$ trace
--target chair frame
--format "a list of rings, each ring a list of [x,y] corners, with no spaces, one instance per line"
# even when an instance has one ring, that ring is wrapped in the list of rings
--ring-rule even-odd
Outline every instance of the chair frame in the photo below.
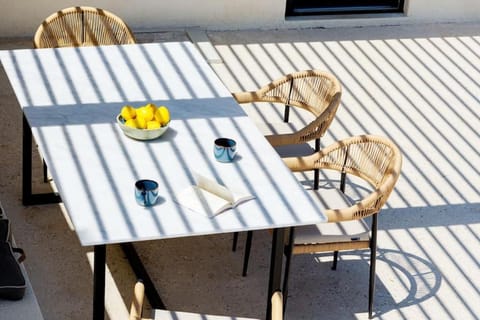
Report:
[[[98,8],[86,6],[76,6],[60,10],[52,14],[45,19],[38,28],[35,34],[33,43],[35,48],[49,48],[68,47],[89,46],[108,45],[131,44],[136,43],[135,35],[124,21],[114,14],[106,10]]]

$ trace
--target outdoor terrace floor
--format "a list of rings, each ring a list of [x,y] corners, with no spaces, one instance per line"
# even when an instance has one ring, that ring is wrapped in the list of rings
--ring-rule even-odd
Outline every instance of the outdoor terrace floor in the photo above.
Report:
[[[206,59],[231,91],[253,90],[286,73],[306,69],[324,69],[336,75],[343,87],[342,103],[322,145],[353,135],[367,133],[387,136],[397,143],[404,155],[402,176],[379,218],[378,253],[376,278],[375,319],[479,319],[480,312],[480,24],[436,24],[431,25],[262,31],[206,32],[215,52],[206,50]],[[13,232],[17,242],[27,253],[26,267],[45,319],[87,319],[91,317],[92,285],[92,248],[83,248],[66,221],[60,205],[22,207],[21,201],[21,113],[5,74],[0,72],[0,160],[3,174],[0,183],[1,200],[13,224]],[[269,233],[260,231],[255,233],[248,277],[241,277],[243,236],[237,253],[230,252],[231,234],[141,243],[137,247],[169,309],[258,317],[264,316],[269,260]],[[367,252],[341,253],[337,271],[330,271],[330,255],[294,256],[287,312],[288,319],[367,319],[368,257]],[[135,279],[118,247],[109,247],[107,255],[107,313],[111,319],[125,319]],[[190,40],[188,32],[170,31],[162,33],[138,34],[140,41]],[[268,106],[261,110],[243,106],[249,115],[257,121],[279,121],[283,109],[273,110]],[[30,47],[30,39],[2,39],[0,49]],[[35,188],[42,190],[40,159]],[[306,121],[300,113],[295,121]]]

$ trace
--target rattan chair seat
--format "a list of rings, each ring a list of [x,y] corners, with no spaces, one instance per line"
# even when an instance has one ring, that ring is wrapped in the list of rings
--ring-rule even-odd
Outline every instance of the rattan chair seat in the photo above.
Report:
[[[339,243],[343,243],[355,241],[358,242],[367,242],[367,245],[359,245],[356,249],[368,247],[370,229],[367,223],[362,219],[345,222],[320,224],[298,227],[295,229],[294,240],[294,253],[300,253],[301,249],[300,246],[311,246],[315,245],[322,246],[326,244],[333,244],[320,250],[309,248],[307,252],[314,252],[335,251],[331,249]]]

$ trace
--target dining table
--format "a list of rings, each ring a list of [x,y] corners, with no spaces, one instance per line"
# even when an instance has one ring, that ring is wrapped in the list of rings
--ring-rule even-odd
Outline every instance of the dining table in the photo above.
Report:
[[[93,281],[93,319],[104,319],[106,245],[121,244],[137,276],[146,281],[147,297],[153,307],[166,308],[135,248],[137,242],[267,229],[273,229],[270,268],[266,301],[266,318],[270,315],[270,295],[281,288],[284,235],[287,229],[296,226],[326,222],[323,203],[311,200],[305,190],[245,112],[236,102],[229,91],[193,43],[187,41],[45,49],[21,49],[0,51],[1,62],[23,113],[22,194],[24,205],[63,202],[81,246],[93,246],[94,256]],[[255,197],[213,217],[190,209],[178,201],[179,195],[194,184],[198,173],[232,189],[250,194]],[[167,131],[155,140],[136,140],[126,136],[117,123],[117,116],[124,105],[139,107],[149,103],[168,107],[171,119]],[[56,191],[51,193],[37,193],[32,186],[32,149],[36,146],[46,164]],[[135,182],[141,178],[158,181],[158,199],[152,207],[139,206],[134,197]],[[231,163],[218,162],[213,155],[214,140],[221,137],[235,139],[238,153]]]

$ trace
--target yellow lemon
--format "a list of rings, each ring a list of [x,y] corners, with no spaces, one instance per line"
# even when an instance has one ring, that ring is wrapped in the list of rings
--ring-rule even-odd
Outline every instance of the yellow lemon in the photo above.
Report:
[[[170,114],[168,108],[164,106],[159,106],[161,107],[158,107],[155,113],[155,119],[159,122],[161,126],[165,126],[170,120]]]
[[[126,121],[125,124],[127,126],[132,128],[136,128],[137,124],[136,125],[136,120],[134,119],[130,119]]]
[[[147,124],[147,129],[159,129],[160,127],[160,123],[158,121],[154,120],[152,121],[148,121]]]
[[[147,121],[147,122],[152,120],[154,117],[154,112],[151,107],[145,106],[141,107],[136,110],[137,117],[141,117]]]
[[[136,128],[141,129],[145,129],[147,128],[147,124],[148,120],[147,120],[142,116],[138,114],[135,120],[136,122]]]
[[[125,105],[121,110],[121,116],[127,121],[136,117],[136,110],[134,107],[127,105]]]
[[[156,104],[151,103],[147,103],[149,104],[145,105],[145,108],[150,109],[152,111],[152,115],[154,115],[157,109],[158,108],[154,105]]]

